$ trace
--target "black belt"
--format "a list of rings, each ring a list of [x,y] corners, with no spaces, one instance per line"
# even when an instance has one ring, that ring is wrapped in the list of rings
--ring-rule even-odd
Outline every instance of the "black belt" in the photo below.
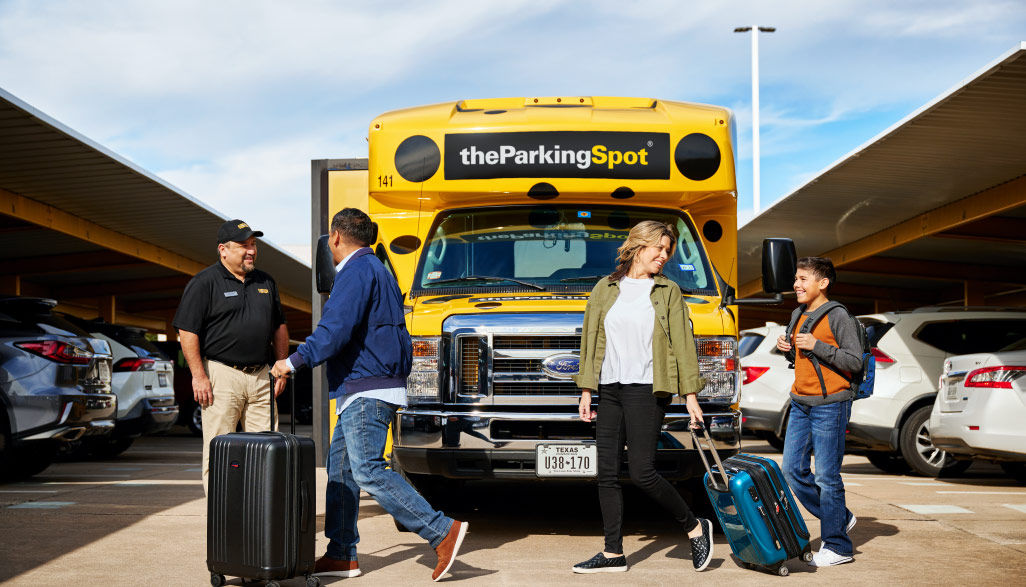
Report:
[[[253,374],[258,372],[267,365],[263,363],[253,364],[238,364],[221,361],[216,359],[212,359],[224,365],[240,371],[247,374]]]

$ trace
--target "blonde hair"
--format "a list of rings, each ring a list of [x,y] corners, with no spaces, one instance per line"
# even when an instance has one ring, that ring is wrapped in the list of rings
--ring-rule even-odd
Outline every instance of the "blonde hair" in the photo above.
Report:
[[[624,243],[617,250],[617,269],[608,277],[612,281],[618,281],[628,273],[639,251],[646,246],[658,246],[663,237],[669,237],[671,244],[668,253],[672,255],[676,242],[676,236],[671,225],[653,220],[644,220],[632,227]]]

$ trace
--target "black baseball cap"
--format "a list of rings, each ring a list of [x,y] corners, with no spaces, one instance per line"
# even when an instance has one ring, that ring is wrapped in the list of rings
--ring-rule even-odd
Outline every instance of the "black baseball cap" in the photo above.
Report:
[[[252,236],[257,237],[263,237],[263,231],[253,231],[247,223],[239,219],[234,219],[226,222],[221,226],[218,232],[217,239],[218,244],[226,243],[230,241],[239,242],[244,242]]]

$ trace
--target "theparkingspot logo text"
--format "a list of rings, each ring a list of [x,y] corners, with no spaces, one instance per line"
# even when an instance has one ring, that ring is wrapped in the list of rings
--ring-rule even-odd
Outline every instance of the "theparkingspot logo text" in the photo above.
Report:
[[[457,133],[445,135],[445,179],[543,178],[562,177],[643,179],[668,179],[670,175],[669,133],[623,132],[566,132]]]

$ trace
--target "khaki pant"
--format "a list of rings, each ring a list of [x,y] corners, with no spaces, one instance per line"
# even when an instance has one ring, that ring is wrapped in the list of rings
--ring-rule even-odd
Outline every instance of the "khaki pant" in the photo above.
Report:
[[[265,431],[271,429],[269,366],[250,374],[246,373],[212,360],[204,360],[204,367],[210,380],[214,398],[212,404],[202,409],[203,453],[202,476],[205,495],[208,487],[210,442],[215,436],[235,432],[240,421],[245,432]],[[272,429],[277,430],[277,421]]]

